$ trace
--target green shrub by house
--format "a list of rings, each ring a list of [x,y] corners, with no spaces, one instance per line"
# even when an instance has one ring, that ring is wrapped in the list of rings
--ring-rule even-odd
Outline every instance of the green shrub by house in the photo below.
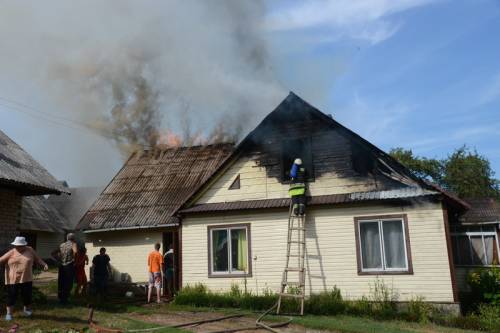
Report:
[[[479,302],[484,303],[498,305],[500,306],[500,267],[489,267],[487,268],[481,268],[475,271],[470,273],[467,280],[473,294],[479,297]]]

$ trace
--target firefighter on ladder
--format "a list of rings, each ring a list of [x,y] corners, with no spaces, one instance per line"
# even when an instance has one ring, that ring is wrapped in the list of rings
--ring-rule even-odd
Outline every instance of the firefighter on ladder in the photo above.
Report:
[[[293,214],[297,216],[305,214],[306,195],[305,174],[305,169],[302,165],[302,160],[296,157],[290,171],[291,182],[289,192],[292,202]]]

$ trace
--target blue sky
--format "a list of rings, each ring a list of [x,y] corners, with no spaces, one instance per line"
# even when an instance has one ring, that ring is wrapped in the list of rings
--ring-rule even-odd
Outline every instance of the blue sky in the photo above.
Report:
[[[495,171],[500,179],[500,2],[495,0],[359,0],[283,1],[267,2],[260,21],[256,21],[262,40],[266,43],[272,74],[284,90],[291,90],[384,150],[396,147],[409,148],[420,156],[443,158],[464,143],[489,158]],[[35,78],[43,75],[33,70],[33,77],[6,67],[2,69],[0,56],[0,67],[4,74],[0,82],[0,128],[15,140],[59,178],[69,180],[72,185],[103,185],[118,170],[122,161],[112,142],[58,120],[46,120],[26,114],[32,112],[51,112],[63,107],[53,100],[48,101],[44,89]],[[11,56],[33,60],[30,52],[17,51],[14,44]],[[246,75],[237,62],[232,62],[228,68],[237,70],[229,82],[234,82],[238,74]],[[37,109],[31,110],[7,103],[5,97]],[[0,34],[0,40],[4,46],[8,35]],[[193,65],[186,62],[185,73]],[[57,11],[49,10],[50,15],[57,16]],[[48,17],[40,16],[41,24]],[[30,43],[23,42],[23,51]]]
[[[333,114],[336,119],[385,150],[399,146],[412,149],[417,155],[442,158],[464,143],[489,158],[496,173],[500,177],[500,1],[475,0],[471,1],[402,1],[396,9],[398,1],[365,1],[365,10],[379,12],[379,15],[353,15],[352,20],[346,19],[340,23],[335,14],[322,13],[327,3],[344,8],[349,14],[352,2],[326,1],[321,4],[297,1],[292,7],[287,0],[271,9],[274,14],[283,16],[309,4],[310,16],[325,15],[324,22],[311,19],[308,26],[276,28],[273,38],[298,45],[292,54],[284,54],[279,69],[284,77],[295,84],[294,89],[310,100],[316,100],[322,109]],[[303,68],[298,73],[309,70],[320,76],[324,91],[320,91],[307,80],[301,81],[291,69],[298,58]]]

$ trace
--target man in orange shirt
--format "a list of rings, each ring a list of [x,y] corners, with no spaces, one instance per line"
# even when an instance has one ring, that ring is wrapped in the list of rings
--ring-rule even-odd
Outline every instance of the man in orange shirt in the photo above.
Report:
[[[156,289],[157,297],[157,302],[160,303],[160,293],[162,282],[162,275],[164,262],[163,257],[159,251],[160,247],[160,243],[156,243],[154,247],[156,249],[150,253],[148,257],[149,275],[148,301],[148,304],[151,300],[151,296],[153,285]]]

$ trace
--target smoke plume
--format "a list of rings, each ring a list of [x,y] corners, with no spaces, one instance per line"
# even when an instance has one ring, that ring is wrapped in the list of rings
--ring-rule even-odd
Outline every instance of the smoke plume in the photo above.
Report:
[[[189,0],[169,1],[96,0],[82,1],[32,1],[28,4],[13,0],[0,3],[0,38],[2,45],[0,56],[0,70],[3,76],[18,85],[28,86],[40,100],[40,104],[67,118],[76,119],[114,141],[125,155],[132,149],[144,146],[212,143],[219,141],[235,140],[282,99],[286,93],[274,78],[263,31],[264,9],[262,1],[193,1]]]

